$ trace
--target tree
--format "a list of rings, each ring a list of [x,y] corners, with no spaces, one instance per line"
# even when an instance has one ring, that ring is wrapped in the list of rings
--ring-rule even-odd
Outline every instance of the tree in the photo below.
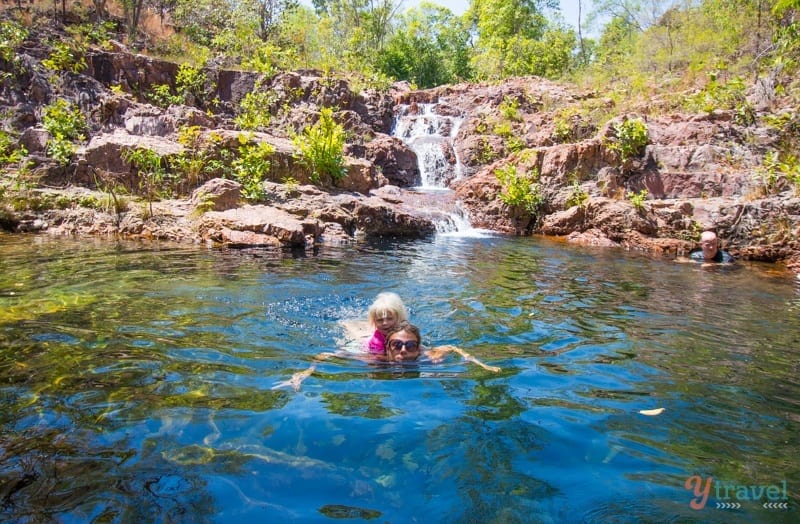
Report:
[[[259,25],[259,35],[262,41],[267,41],[276,34],[285,16],[289,13],[298,8],[299,4],[297,0],[248,0],[253,4],[252,8],[256,15]]]
[[[332,19],[334,28],[339,38],[346,42],[352,57],[354,55],[371,62],[383,48],[385,42],[392,30],[392,26],[402,4],[401,0],[314,0],[314,7],[320,15],[326,15]]]
[[[526,54],[536,47],[538,51],[549,51],[536,45],[550,28],[544,9],[558,10],[558,2],[554,0],[473,0],[467,15],[470,19],[478,36],[473,63],[478,76],[484,78],[501,78],[512,75],[535,74]]]
[[[142,12],[146,5],[146,0],[121,0],[125,16],[128,33],[128,36],[131,41],[135,41],[138,35],[138,26]]]
[[[410,9],[399,18],[396,31],[389,38],[382,53],[378,56],[378,67],[381,72],[396,79],[412,81],[421,89],[468,79],[471,75],[469,60],[468,33],[461,18],[456,17],[449,9],[424,1],[418,8]]]

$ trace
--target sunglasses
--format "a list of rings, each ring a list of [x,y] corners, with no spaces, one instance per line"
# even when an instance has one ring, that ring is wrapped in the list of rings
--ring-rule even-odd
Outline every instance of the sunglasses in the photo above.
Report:
[[[412,353],[417,351],[420,345],[415,341],[412,340],[403,342],[399,340],[393,340],[389,342],[390,348],[395,351],[401,351],[404,347],[408,352]]]

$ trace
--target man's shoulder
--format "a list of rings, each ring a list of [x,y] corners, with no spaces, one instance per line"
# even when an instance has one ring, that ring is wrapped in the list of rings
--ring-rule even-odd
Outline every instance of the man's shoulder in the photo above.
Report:
[[[704,258],[702,250],[696,250],[689,253],[689,258],[694,261],[707,263],[711,262],[722,263],[731,263],[735,262],[735,258],[726,251],[719,250],[714,258],[710,260],[707,260]]]

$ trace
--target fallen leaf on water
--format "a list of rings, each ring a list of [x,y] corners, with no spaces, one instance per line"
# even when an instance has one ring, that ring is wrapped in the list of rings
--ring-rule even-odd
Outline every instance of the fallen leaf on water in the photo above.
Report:
[[[643,415],[650,416],[655,416],[659,415],[664,412],[665,408],[655,408],[657,409],[645,410],[640,410],[639,413]]]

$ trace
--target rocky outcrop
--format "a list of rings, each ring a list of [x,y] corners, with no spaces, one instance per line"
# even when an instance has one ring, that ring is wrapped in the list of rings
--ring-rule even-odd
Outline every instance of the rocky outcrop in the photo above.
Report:
[[[351,241],[362,235],[424,236],[432,233],[455,205],[467,209],[474,226],[511,234],[546,234],[594,245],[622,246],[670,256],[692,250],[702,228],[714,227],[730,252],[744,258],[769,261],[785,260],[800,268],[800,202],[790,185],[762,181],[764,153],[779,146],[781,132],[755,119],[742,123],[734,111],[716,111],[706,114],[655,114],[650,106],[622,111],[592,92],[537,78],[518,78],[498,84],[461,84],[417,92],[401,82],[386,92],[357,88],[340,76],[309,70],[270,75],[206,67],[203,93],[188,93],[184,104],[162,108],[151,104],[146,94],[159,85],[176,86],[177,64],[129,53],[119,45],[114,51],[92,51],[84,73],[50,72],[41,66],[44,49],[26,49],[20,55],[21,68],[4,83],[0,98],[6,128],[13,129],[30,156],[29,170],[40,180],[68,194],[77,186],[90,192],[75,200],[107,199],[117,183],[136,196],[142,185],[141,174],[124,160],[126,149],[147,148],[169,162],[197,163],[200,167],[174,188],[176,199],[153,203],[152,214],[141,205],[81,207],[0,213],[3,228],[80,234],[116,234],[229,244],[302,247]],[[443,148],[445,165],[452,169],[440,179],[454,190],[449,200],[432,202],[403,189],[421,182],[417,154],[402,141],[390,135],[397,109],[423,116],[421,104],[435,104],[430,114],[449,118],[448,128],[437,130],[450,141]],[[317,179],[297,157],[292,136],[317,120],[321,106],[336,108],[335,118],[347,129],[346,175],[342,180]],[[50,137],[41,124],[42,107],[58,97],[74,102],[88,119],[87,136],[66,166],[46,157]],[[233,168],[243,144],[268,144],[272,152],[261,172],[265,197],[245,205]],[[647,147],[625,159],[615,147],[617,124],[637,117],[647,125]],[[256,132],[242,132],[235,119],[247,94],[259,91],[269,121]],[[510,205],[496,172],[511,169],[529,181],[536,205]],[[778,108],[781,98],[760,83],[752,105],[760,112],[779,111],[796,126],[795,108]],[[594,122],[589,113],[625,113],[607,122]]]

